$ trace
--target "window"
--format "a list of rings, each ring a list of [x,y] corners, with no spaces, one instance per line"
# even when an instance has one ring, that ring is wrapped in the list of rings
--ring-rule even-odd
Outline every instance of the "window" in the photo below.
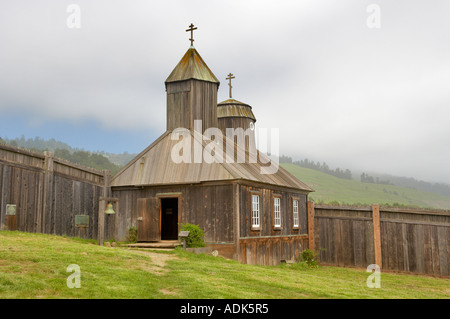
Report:
[[[299,226],[299,219],[298,204],[298,200],[294,199],[292,202],[293,214],[293,226],[294,228],[298,228]]]
[[[259,228],[260,226],[260,210],[259,199],[259,195],[254,195],[254,194],[250,197],[252,197],[252,213],[251,217],[252,223],[252,228]]]
[[[273,205],[274,205],[273,209],[274,227],[281,227],[281,201],[280,197],[274,197]]]

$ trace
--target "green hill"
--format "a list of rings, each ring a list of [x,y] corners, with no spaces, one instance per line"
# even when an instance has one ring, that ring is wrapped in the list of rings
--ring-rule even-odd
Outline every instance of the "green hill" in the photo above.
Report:
[[[0,299],[57,299],[188,299],[185,304],[191,299],[333,299],[341,298],[364,299],[374,298],[401,299],[448,298],[448,280],[423,276],[389,273],[382,273],[382,289],[369,289],[366,285],[368,274],[365,269],[322,266],[315,268],[308,267],[303,263],[287,264],[276,266],[262,266],[242,264],[235,261],[204,254],[194,254],[178,249],[171,251],[133,250],[120,247],[113,248],[94,245],[92,240],[87,240],[50,235],[25,233],[21,232],[0,231]],[[180,313],[180,301],[174,300],[175,306],[165,310],[165,317],[172,318],[176,317],[185,318]],[[227,317],[223,310],[210,317]],[[228,318],[239,317],[239,313],[230,313]],[[204,314],[190,317],[207,318]],[[118,307],[107,307],[114,311]],[[274,309],[270,308],[271,313],[276,313]],[[31,309],[35,310],[35,304]]]
[[[281,164],[281,166],[302,181],[315,190],[309,197],[317,203],[335,203],[355,205],[370,205],[376,203],[382,205],[401,206],[431,208],[440,209],[450,209],[450,197],[430,192],[420,191],[415,189],[391,185],[364,183],[354,180],[342,179],[314,170],[302,167],[292,164]]]

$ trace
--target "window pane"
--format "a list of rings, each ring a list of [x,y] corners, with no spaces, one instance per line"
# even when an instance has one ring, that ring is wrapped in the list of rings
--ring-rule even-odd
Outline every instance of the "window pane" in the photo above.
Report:
[[[259,227],[260,225],[259,203],[259,195],[252,195],[252,227]]]
[[[275,197],[274,200],[274,226],[276,227],[280,227],[281,225],[281,214],[280,199],[279,197]]]
[[[298,200],[293,200],[293,225],[294,227],[298,227],[299,226],[298,209]]]

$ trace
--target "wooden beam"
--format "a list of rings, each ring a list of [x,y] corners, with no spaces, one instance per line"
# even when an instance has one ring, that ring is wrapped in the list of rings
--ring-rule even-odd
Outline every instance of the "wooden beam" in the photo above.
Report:
[[[103,246],[104,235],[105,215],[104,210],[105,212],[106,205],[106,201],[102,199],[99,200],[98,220],[98,235],[97,237],[98,241],[98,245]]]
[[[54,191],[53,193],[54,173],[54,153],[45,150],[44,155],[44,184],[43,191],[42,214],[42,222],[41,220],[42,230],[41,228],[42,233],[50,234],[55,233],[55,228],[53,227],[52,218],[53,211],[55,210],[52,203],[53,203]]]
[[[308,233],[309,249],[313,251],[315,251],[314,232],[314,202],[310,201],[307,202],[308,218]]]
[[[382,268],[382,264],[381,245],[381,241],[380,220],[380,214],[379,205],[375,203],[372,207],[373,229],[374,244],[375,264]]]
[[[111,191],[110,190],[110,182],[111,178],[110,171],[108,170],[103,170],[104,183],[103,188],[103,197],[108,197]]]
[[[235,255],[234,259],[241,262],[240,257],[240,204],[240,186],[237,182],[236,184],[233,184],[233,210],[234,216],[233,220],[234,226],[234,233],[235,251]]]

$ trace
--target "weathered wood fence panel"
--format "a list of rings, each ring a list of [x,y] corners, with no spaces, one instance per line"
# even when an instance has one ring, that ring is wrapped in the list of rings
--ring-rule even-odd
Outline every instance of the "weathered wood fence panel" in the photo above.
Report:
[[[377,227],[374,223],[377,219],[373,213],[378,205],[371,207],[337,207],[321,205],[314,205],[314,231],[315,251],[319,255],[321,263],[342,266],[366,267],[371,264],[377,263],[383,268],[387,270],[445,276],[450,276],[450,212],[438,211],[397,209],[379,207],[379,239],[376,235]],[[380,256],[376,262],[376,252],[378,248]]]
[[[98,198],[103,195],[104,172],[100,172],[60,159],[55,158],[48,151],[44,155],[0,144],[0,230],[14,230],[81,237],[86,238],[97,238]],[[89,215],[89,224],[76,228],[75,221],[77,215]],[[7,205],[16,205],[16,216],[7,215],[6,209]]]

